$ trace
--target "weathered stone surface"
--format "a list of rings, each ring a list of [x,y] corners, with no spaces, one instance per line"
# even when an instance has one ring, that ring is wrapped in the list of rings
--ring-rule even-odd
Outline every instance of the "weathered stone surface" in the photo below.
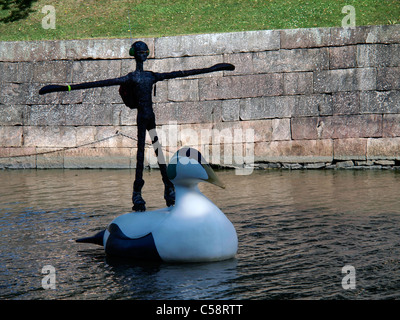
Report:
[[[399,24],[395,24],[393,25],[371,26],[368,31],[367,37],[366,39],[366,43],[400,43],[400,26]]]
[[[288,50],[270,51],[255,53],[253,56],[253,68],[255,73],[264,73],[287,72],[296,72],[307,71],[324,70],[329,68],[329,53],[327,48],[316,48],[312,49],[300,49]]]
[[[359,91],[353,92],[337,92],[332,94],[332,113],[335,115],[356,114],[360,114],[360,102]]]
[[[307,48],[320,47],[329,46],[331,39],[330,28],[314,28],[312,29],[302,29],[282,30],[280,31],[281,35],[281,49]]]
[[[351,138],[349,139],[335,139],[333,143],[334,157],[335,160],[365,160],[367,152],[367,139],[363,138]]]
[[[295,73],[285,73],[283,81],[284,85],[283,87],[283,91],[285,95],[311,94],[313,93],[313,72],[297,72]]]
[[[270,118],[281,118],[290,117],[292,114],[292,110],[296,100],[295,96],[278,96],[276,97],[267,97],[248,99],[242,99],[240,103],[240,119],[243,120],[261,119]]]
[[[293,118],[291,126],[292,134],[292,139],[341,139],[352,138],[375,137],[382,137],[382,115],[350,115],[348,116],[334,116],[320,117],[298,118]]]
[[[222,116],[222,121],[239,121],[240,103],[241,99],[234,99],[230,100],[223,100],[222,103],[222,113],[221,118]]]
[[[383,125],[382,123],[383,129],[383,137],[400,137],[400,114],[384,114],[383,117]]]
[[[75,149],[68,150],[64,152],[64,168],[72,169],[81,168],[119,168],[124,169],[131,168],[132,151],[131,148],[81,148]]]
[[[235,133],[242,134],[241,137],[244,140],[238,141],[233,141],[236,143],[242,142],[245,143],[244,137],[244,133],[249,129],[254,130],[254,136],[252,140],[255,142],[270,141],[290,140],[290,119],[267,119],[263,120],[244,121],[230,122],[225,122],[219,123],[213,126],[213,129],[221,131],[231,135],[233,140]]]
[[[72,82],[77,83],[92,81],[94,81],[94,79],[101,80],[112,78],[116,78],[121,76],[120,70],[121,70],[121,60],[81,60],[79,61],[74,61],[72,67],[73,76],[72,78]]]
[[[393,90],[395,91],[370,91],[360,92],[360,113],[400,113],[400,91]]]
[[[81,103],[83,104],[69,105],[65,105],[65,124],[69,126],[77,126],[81,125],[85,126],[90,125],[112,125],[114,121],[113,106],[105,104],[94,105],[89,103]]]
[[[33,82],[50,83],[61,83],[65,82],[70,84],[72,80],[72,65],[73,65],[72,61],[43,61],[39,62],[33,63]]]
[[[332,103],[332,96],[328,94],[314,94],[310,95],[300,95],[296,96],[295,104],[293,108],[292,115],[295,116],[307,116],[328,115],[332,115],[333,106]]]
[[[36,158],[36,168],[39,169],[63,169],[64,167],[64,155],[63,151],[57,151],[61,149],[59,148],[36,148],[35,153],[37,153]]]
[[[337,69],[356,68],[357,66],[357,47],[355,46],[342,46],[338,47],[333,47],[329,48],[329,68],[332,69]]]
[[[314,92],[325,93],[332,92],[345,91],[349,91],[376,90],[376,68],[360,68],[358,69],[342,69],[322,71],[314,72]]]
[[[19,126],[0,126],[0,146],[5,147],[19,147],[23,146],[23,127]]]
[[[391,67],[387,68],[378,68],[377,71],[377,90],[400,90],[400,67]]]
[[[367,44],[357,46],[357,63],[358,67],[391,67],[400,66],[400,44],[384,45],[386,44]]]
[[[292,163],[303,163],[326,162],[331,162],[333,159],[333,143],[331,139],[324,140],[307,140],[283,141],[261,142],[255,143],[255,161],[283,162]]]
[[[224,58],[223,55],[207,55],[205,56],[182,57],[159,59],[152,59],[145,63],[145,67],[149,70],[155,72],[159,72],[159,73],[176,71],[181,70],[198,69],[206,67],[210,67],[213,65],[224,62]],[[135,64],[128,60],[122,62],[121,76],[129,72],[134,71],[135,67]],[[185,79],[209,78],[212,77],[222,77],[224,72],[215,72],[211,73],[203,74],[191,76]],[[128,62],[131,69],[127,70],[124,67]],[[233,74],[230,71],[229,74]]]
[[[349,28],[306,29],[244,32],[224,34],[143,39],[150,47],[150,58],[145,64],[146,71],[165,72],[207,67],[222,62],[233,63],[237,68],[233,71],[217,72],[157,83],[156,95],[152,97],[156,116],[157,130],[167,156],[186,144],[199,147],[211,157],[215,155],[232,161],[232,151],[240,147],[256,157],[243,161],[248,164],[258,161],[283,164],[283,168],[337,168],[331,161],[350,161],[354,164],[347,168],[393,168],[399,159],[400,118],[400,37],[400,25],[394,26],[370,26]],[[118,93],[118,86],[39,95],[38,91],[44,85],[74,83],[114,78],[135,70],[135,61],[128,55],[131,39],[86,40],[16,42],[0,42],[0,158],[0,168],[61,168],[65,166],[73,168],[100,167],[133,168],[136,164],[136,109],[132,110],[124,105]],[[146,135],[146,166],[157,167],[149,135]],[[240,142],[235,134],[251,131],[253,135]],[[62,148],[69,148],[65,163],[65,151],[51,152]],[[115,136],[117,130],[127,136]]]
[[[9,148],[0,148],[0,168],[11,169],[31,169],[36,168],[35,148],[26,147],[18,148]]]
[[[24,113],[24,124],[28,126],[64,126],[66,123],[65,105],[61,105],[55,104],[57,105],[39,105],[27,106]]]
[[[222,109],[222,101],[208,101],[203,103],[197,102],[182,102],[177,104],[176,114],[176,118],[172,118],[169,120],[175,120],[179,123],[198,123],[219,122],[221,121]]]
[[[252,74],[256,73],[253,67],[253,53],[236,53],[234,54],[224,54],[224,62],[233,64],[235,66],[235,70],[229,72],[229,75],[241,75]]]
[[[374,160],[374,159],[399,160],[400,158],[400,138],[383,138],[379,139],[369,138],[367,144],[367,159]]]
[[[320,138],[319,123],[318,117],[297,117],[291,119],[291,135],[293,140],[316,139]]]
[[[24,123],[24,116],[25,108],[27,108],[23,105],[6,105],[4,106],[0,106],[0,126],[6,125],[10,126],[23,125]]]
[[[283,93],[283,78],[282,74],[262,74],[264,75],[242,76],[228,77],[204,79],[200,79],[199,82],[200,100],[207,100],[230,99],[250,97],[271,96],[279,95]]]
[[[198,80],[196,79],[190,80],[186,80],[177,79],[168,81],[168,100],[177,102],[182,101],[199,101],[199,89]]]
[[[157,38],[155,41],[156,52],[154,57],[158,58],[207,55],[211,55],[240,52],[251,52],[280,49],[280,31],[270,30],[261,31],[250,31],[231,33],[203,34],[198,35]]]
[[[61,147],[59,148],[68,147],[72,147],[76,146],[76,130],[74,127],[64,126],[23,126],[24,146],[31,147]]]

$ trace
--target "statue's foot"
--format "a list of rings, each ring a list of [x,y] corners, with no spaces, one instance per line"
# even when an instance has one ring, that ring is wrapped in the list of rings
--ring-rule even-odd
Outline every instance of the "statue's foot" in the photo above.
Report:
[[[166,199],[166,205],[169,207],[174,205],[175,203],[175,191],[173,186],[167,186],[169,187],[165,187],[164,196],[165,201]]]
[[[132,210],[137,211],[146,211],[145,202],[141,195],[141,192],[133,192],[132,196],[132,200],[133,204]]]

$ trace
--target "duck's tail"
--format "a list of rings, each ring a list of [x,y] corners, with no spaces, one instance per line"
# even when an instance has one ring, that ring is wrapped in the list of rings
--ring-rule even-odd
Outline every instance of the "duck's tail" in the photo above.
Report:
[[[77,239],[76,242],[83,243],[91,243],[103,246],[103,239],[105,231],[106,230],[104,230],[95,234],[94,236]]]

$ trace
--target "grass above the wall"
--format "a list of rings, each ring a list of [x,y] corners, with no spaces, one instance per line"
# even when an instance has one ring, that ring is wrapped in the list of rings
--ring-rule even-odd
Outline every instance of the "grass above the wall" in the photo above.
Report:
[[[400,23],[400,0],[248,0],[113,0],[62,0],[50,1],[44,0],[18,1],[6,0],[0,2],[0,41],[102,38],[130,38],[129,14],[133,37],[156,37],[189,34],[244,31],[251,30],[305,28],[341,26],[346,13],[342,13],[342,8],[346,5],[353,5],[356,11],[356,25],[383,25]],[[49,4],[55,7],[55,29],[42,29],[42,20],[46,15],[41,8]],[[26,4],[18,7],[16,2]]]

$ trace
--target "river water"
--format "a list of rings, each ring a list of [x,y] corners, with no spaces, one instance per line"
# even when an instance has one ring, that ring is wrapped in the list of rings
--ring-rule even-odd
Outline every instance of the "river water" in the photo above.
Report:
[[[216,171],[228,188],[224,190],[206,183],[200,184],[200,188],[231,220],[238,232],[239,250],[235,259],[222,262],[189,264],[145,263],[132,263],[108,260],[100,246],[76,243],[74,239],[92,234],[102,229],[115,217],[130,210],[134,170],[24,170],[20,171],[0,171],[0,299],[387,299],[400,298],[400,171],[359,171],[345,170],[283,171],[278,170],[256,171],[247,176],[235,175],[235,171]],[[164,207],[162,180],[158,170],[144,172],[146,182],[143,192],[149,210]],[[56,288],[44,290],[42,286],[42,268],[47,265],[54,266]],[[341,270],[346,265],[353,266],[355,273],[351,274],[355,288],[345,290],[341,280],[348,275]]]

